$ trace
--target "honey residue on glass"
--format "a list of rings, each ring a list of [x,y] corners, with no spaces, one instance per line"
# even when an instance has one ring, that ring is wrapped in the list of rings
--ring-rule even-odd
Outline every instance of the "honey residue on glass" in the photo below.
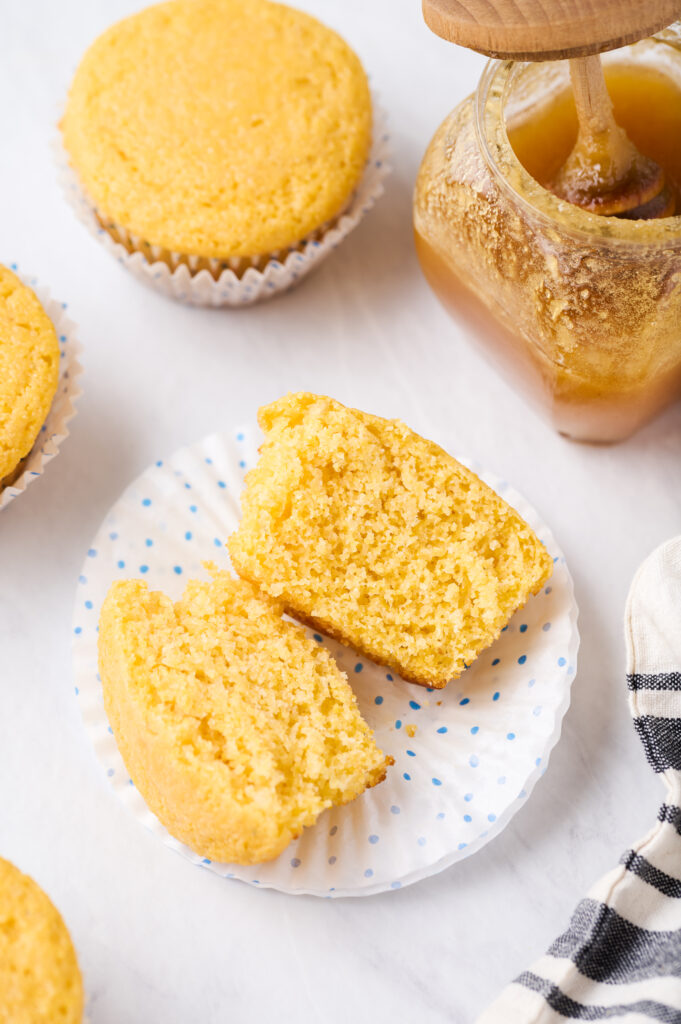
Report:
[[[676,211],[681,211],[681,89],[666,75],[652,67],[624,64],[609,64],[605,69],[605,79],[612,103],[615,120],[639,152],[663,169],[666,183],[673,197]],[[571,89],[565,89],[525,119],[509,127],[508,134],[511,145],[526,170],[545,188],[550,189],[559,172],[566,162],[577,140],[578,125],[574,99]]]
[[[577,118],[565,68],[554,65],[515,65],[508,62],[487,68],[476,97],[468,98],[441,124],[424,157],[415,188],[414,221],[416,245],[423,272],[437,295],[456,319],[464,321],[495,364],[547,417],[557,430],[580,441],[613,441],[625,438],[681,394],[681,216],[650,220],[630,220],[596,215],[557,198],[547,190],[569,155],[577,137]],[[605,74],[616,118],[639,151],[660,164],[681,213],[681,45],[672,51],[676,81],[642,60],[606,62]],[[630,49],[646,57],[659,42],[649,39]]]

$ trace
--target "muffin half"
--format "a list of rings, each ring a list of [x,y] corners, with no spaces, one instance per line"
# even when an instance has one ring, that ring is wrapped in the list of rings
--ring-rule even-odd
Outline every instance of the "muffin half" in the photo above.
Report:
[[[289,614],[333,636],[400,673],[408,681],[439,688],[458,676],[499,634],[515,610],[540,588],[552,572],[552,559],[529,525],[478,477],[437,446],[400,423],[350,409],[327,397],[303,393],[289,395],[259,411],[259,422],[266,435],[257,466],[248,474],[242,499],[243,519],[227,545],[237,572],[284,605]]]
[[[139,580],[114,582],[100,613],[99,662],[107,714],[126,767],[144,799],[170,833],[201,855],[214,860],[247,864],[273,859],[329,806],[346,803],[383,779],[388,761],[377,748],[346,678],[326,651],[311,640],[300,627],[281,618],[281,608],[246,583],[216,570],[209,582],[191,581],[177,605]]]

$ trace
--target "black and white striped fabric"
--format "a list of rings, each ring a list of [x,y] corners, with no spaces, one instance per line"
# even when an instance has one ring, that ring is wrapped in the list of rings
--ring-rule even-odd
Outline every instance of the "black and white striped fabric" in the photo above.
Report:
[[[681,1024],[681,536],[662,545],[643,563],[632,583],[625,617],[630,705],[636,729],[652,769],[663,777],[667,792],[654,829],[624,854],[618,867],[601,879],[576,909],[569,926],[537,963],[518,977],[478,1019],[478,1024],[555,1024],[569,1020],[621,1022],[625,1024]]]

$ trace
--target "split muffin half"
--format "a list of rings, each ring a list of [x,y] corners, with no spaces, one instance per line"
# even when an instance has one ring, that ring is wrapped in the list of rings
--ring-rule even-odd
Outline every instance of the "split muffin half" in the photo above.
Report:
[[[260,410],[259,422],[266,435],[257,466],[248,474],[242,499],[243,519],[227,545],[236,571],[281,603],[293,616],[346,643],[413,682],[439,688],[458,676],[499,634],[514,612],[540,589],[552,572],[552,559],[529,525],[483,481],[434,443],[423,438],[401,423],[349,409],[329,397],[293,393]]]
[[[102,607],[99,640],[99,663],[106,711],[127,770],[144,799],[170,833],[206,858],[249,865],[274,858],[329,806],[346,803],[383,779],[389,760],[378,749],[344,675],[327,652],[308,637],[302,628],[282,618],[280,605],[225,572],[214,571],[209,581],[190,581],[181,600],[176,603],[137,580],[114,582]]]

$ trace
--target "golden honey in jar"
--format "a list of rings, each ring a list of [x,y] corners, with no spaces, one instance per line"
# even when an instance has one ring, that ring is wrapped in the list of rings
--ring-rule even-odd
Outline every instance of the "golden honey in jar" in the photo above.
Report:
[[[654,37],[602,56],[615,117],[639,151],[659,163],[676,202],[676,215],[656,220],[634,220],[596,215],[558,198],[548,187],[570,152],[577,138],[577,120],[567,62],[538,63],[492,62],[486,68],[476,94],[457,107],[436,132],[423,160],[415,188],[414,222],[417,251],[426,277],[449,311],[473,326],[475,336],[499,368],[542,410],[556,429],[577,440],[610,442],[627,437],[669,403],[681,397],[681,27],[674,26]]]

